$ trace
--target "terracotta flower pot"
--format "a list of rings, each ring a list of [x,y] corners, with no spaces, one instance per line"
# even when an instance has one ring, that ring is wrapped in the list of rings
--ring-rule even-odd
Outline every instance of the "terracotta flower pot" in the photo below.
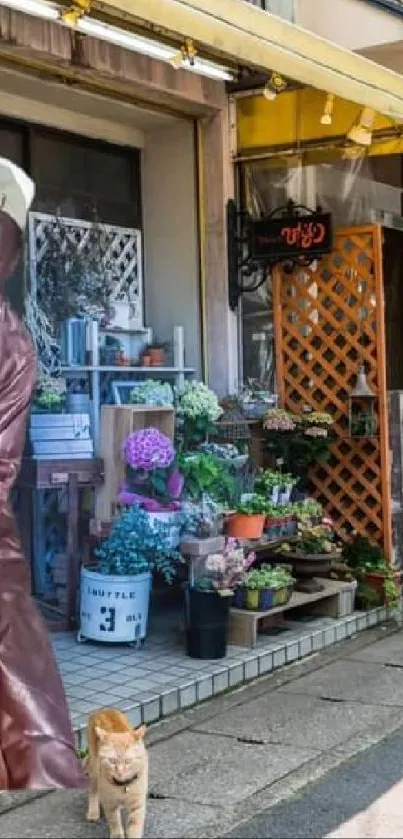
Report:
[[[385,593],[385,574],[381,571],[368,571],[365,575],[365,583],[369,586],[379,595],[380,603],[388,606],[389,601]],[[398,570],[393,573],[393,581],[396,587],[401,591],[401,584],[402,572]]]
[[[252,515],[248,515],[239,513],[236,513],[228,519],[226,523],[226,534],[231,537],[241,539],[258,539],[262,537],[265,521],[265,515],[260,515],[256,514]]]
[[[150,362],[150,366],[164,366],[165,360],[165,350],[158,348],[153,348],[149,350]]]
[[[141,361],[141,366],[148,367],[151,365],[151,360],[150,355],[143,355]]]

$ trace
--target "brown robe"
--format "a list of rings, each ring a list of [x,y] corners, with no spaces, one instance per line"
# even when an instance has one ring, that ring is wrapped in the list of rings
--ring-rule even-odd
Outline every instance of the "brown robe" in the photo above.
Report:
[[[44,789],[49,788],[68,789],[83,786],[85,782],[74,748],[74,740],[61,679],[54,659],[48,634],[30,594],[30,577],[9,503],[9,494],[18,474],[25,440],[26,419],[36,375],[36,360],[33,346],[17,316],[11,311],[8,304],[0,300],[0,790]]]

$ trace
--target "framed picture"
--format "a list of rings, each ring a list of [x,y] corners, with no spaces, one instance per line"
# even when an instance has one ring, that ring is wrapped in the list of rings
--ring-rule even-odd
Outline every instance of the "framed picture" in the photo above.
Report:
[[[130,404],[130,394],[132,390],[143,383],[140,381],[136,381],[130,380],[128,381],[122,380],[111,381],[111,385],[113,402],[116,405],[125,405]]]

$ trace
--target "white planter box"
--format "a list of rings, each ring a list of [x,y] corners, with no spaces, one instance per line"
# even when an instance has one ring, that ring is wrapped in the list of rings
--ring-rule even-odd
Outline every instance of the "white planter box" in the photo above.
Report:
[[[86,568],[81,568],[80,614],[80,627],[79,640],[86,638],[93,640],[110,643],[131,643],[146,638],[151,585],[151,573],[146,573],[135,576],[122,576],[104,575]]]
[[[94,454],[93,442],[90,435],[90,418],[88,414],[71,414],[31,413],[30,420],[30,434],[33,456],[43,458],[91,458]]]

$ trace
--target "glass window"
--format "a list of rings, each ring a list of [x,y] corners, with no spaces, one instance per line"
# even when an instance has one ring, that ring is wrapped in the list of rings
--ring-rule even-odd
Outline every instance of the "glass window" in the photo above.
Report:
[[[139,162],[139,151],[129,150],[102,143],[96,143],[68,135],[35,129],[33,133],[31,155],[33,176],[37,183],[36,210],[41,212],[60,213],[64,216],[89,220],[96,218],[105,223],[130,227],[141,227],[141,208]]]

